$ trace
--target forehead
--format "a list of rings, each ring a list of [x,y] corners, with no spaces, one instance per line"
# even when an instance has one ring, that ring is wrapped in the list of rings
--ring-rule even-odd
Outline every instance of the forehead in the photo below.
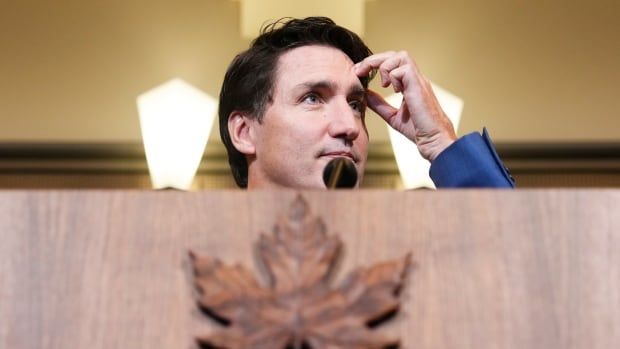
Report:
[[[276,77],[276,89],[290,87],[309,81],[331,81],[343,88],[348,88],[352,85],[361,85],[361,84],[353,69],[354,64],[348,56],[343,52],[333,47],[316,45],[309,45],[296,48],[290,50],[281,55],[278,61]]]

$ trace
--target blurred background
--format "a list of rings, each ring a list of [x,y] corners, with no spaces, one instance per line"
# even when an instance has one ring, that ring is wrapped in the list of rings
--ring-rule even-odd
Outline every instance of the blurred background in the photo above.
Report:
[[[465,102],[458,131],[459,136],[488,127],[500,154],[521,187],[620,187],[620,2],[611,0],[471,1],[376,0],[318,1],[308,7],[300,1],[204,0],[146,1],[0,0],[0,188],[151,188],[143,146],[136,99],[140,94],[177,77],[217,98],[226,68],[236,53],[247,48],[251,40],[243,31],[289,10],[292,16],[326,15],[355,26],[373,52],[406,49],[429,79]],[[403,187],[385,126],[376,114],[366,116],[371,140],[368,168],[364,188],[399,188]],[[215,123],[192,188],[196,189],[235,188]]]

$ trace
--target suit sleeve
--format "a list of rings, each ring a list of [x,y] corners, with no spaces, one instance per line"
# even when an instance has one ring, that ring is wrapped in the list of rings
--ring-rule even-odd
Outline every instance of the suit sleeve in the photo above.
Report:
[[[482,134],[475,132],[460,138],[442,152],[431,164],[430,177],[438,188],[472,188],[476,187],[485,188],[515,188],[515,182],[507,168],[503,164],[497,153],[485,127]]]

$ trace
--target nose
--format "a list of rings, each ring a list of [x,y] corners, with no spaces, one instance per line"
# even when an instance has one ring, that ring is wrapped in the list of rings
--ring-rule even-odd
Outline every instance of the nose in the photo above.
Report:
[[[355,140],[359,135],[363,126],[362,125],[362,116],[357,114],[351,107],[346,99],[339,99],[333,102],[329,109],[329,127],[328,132],[331,137],[336,138],[341,138],[348,142]]]

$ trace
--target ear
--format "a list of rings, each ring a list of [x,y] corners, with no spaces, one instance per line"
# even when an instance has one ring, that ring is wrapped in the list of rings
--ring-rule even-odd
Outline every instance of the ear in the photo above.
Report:
[[[247,116],[240,112],[233,111],[228,118],[228,131],[230,135],[232,143],[238,151],[246,155],[254,155],[256,151],[255,149],[253,128],[255,120]]]

